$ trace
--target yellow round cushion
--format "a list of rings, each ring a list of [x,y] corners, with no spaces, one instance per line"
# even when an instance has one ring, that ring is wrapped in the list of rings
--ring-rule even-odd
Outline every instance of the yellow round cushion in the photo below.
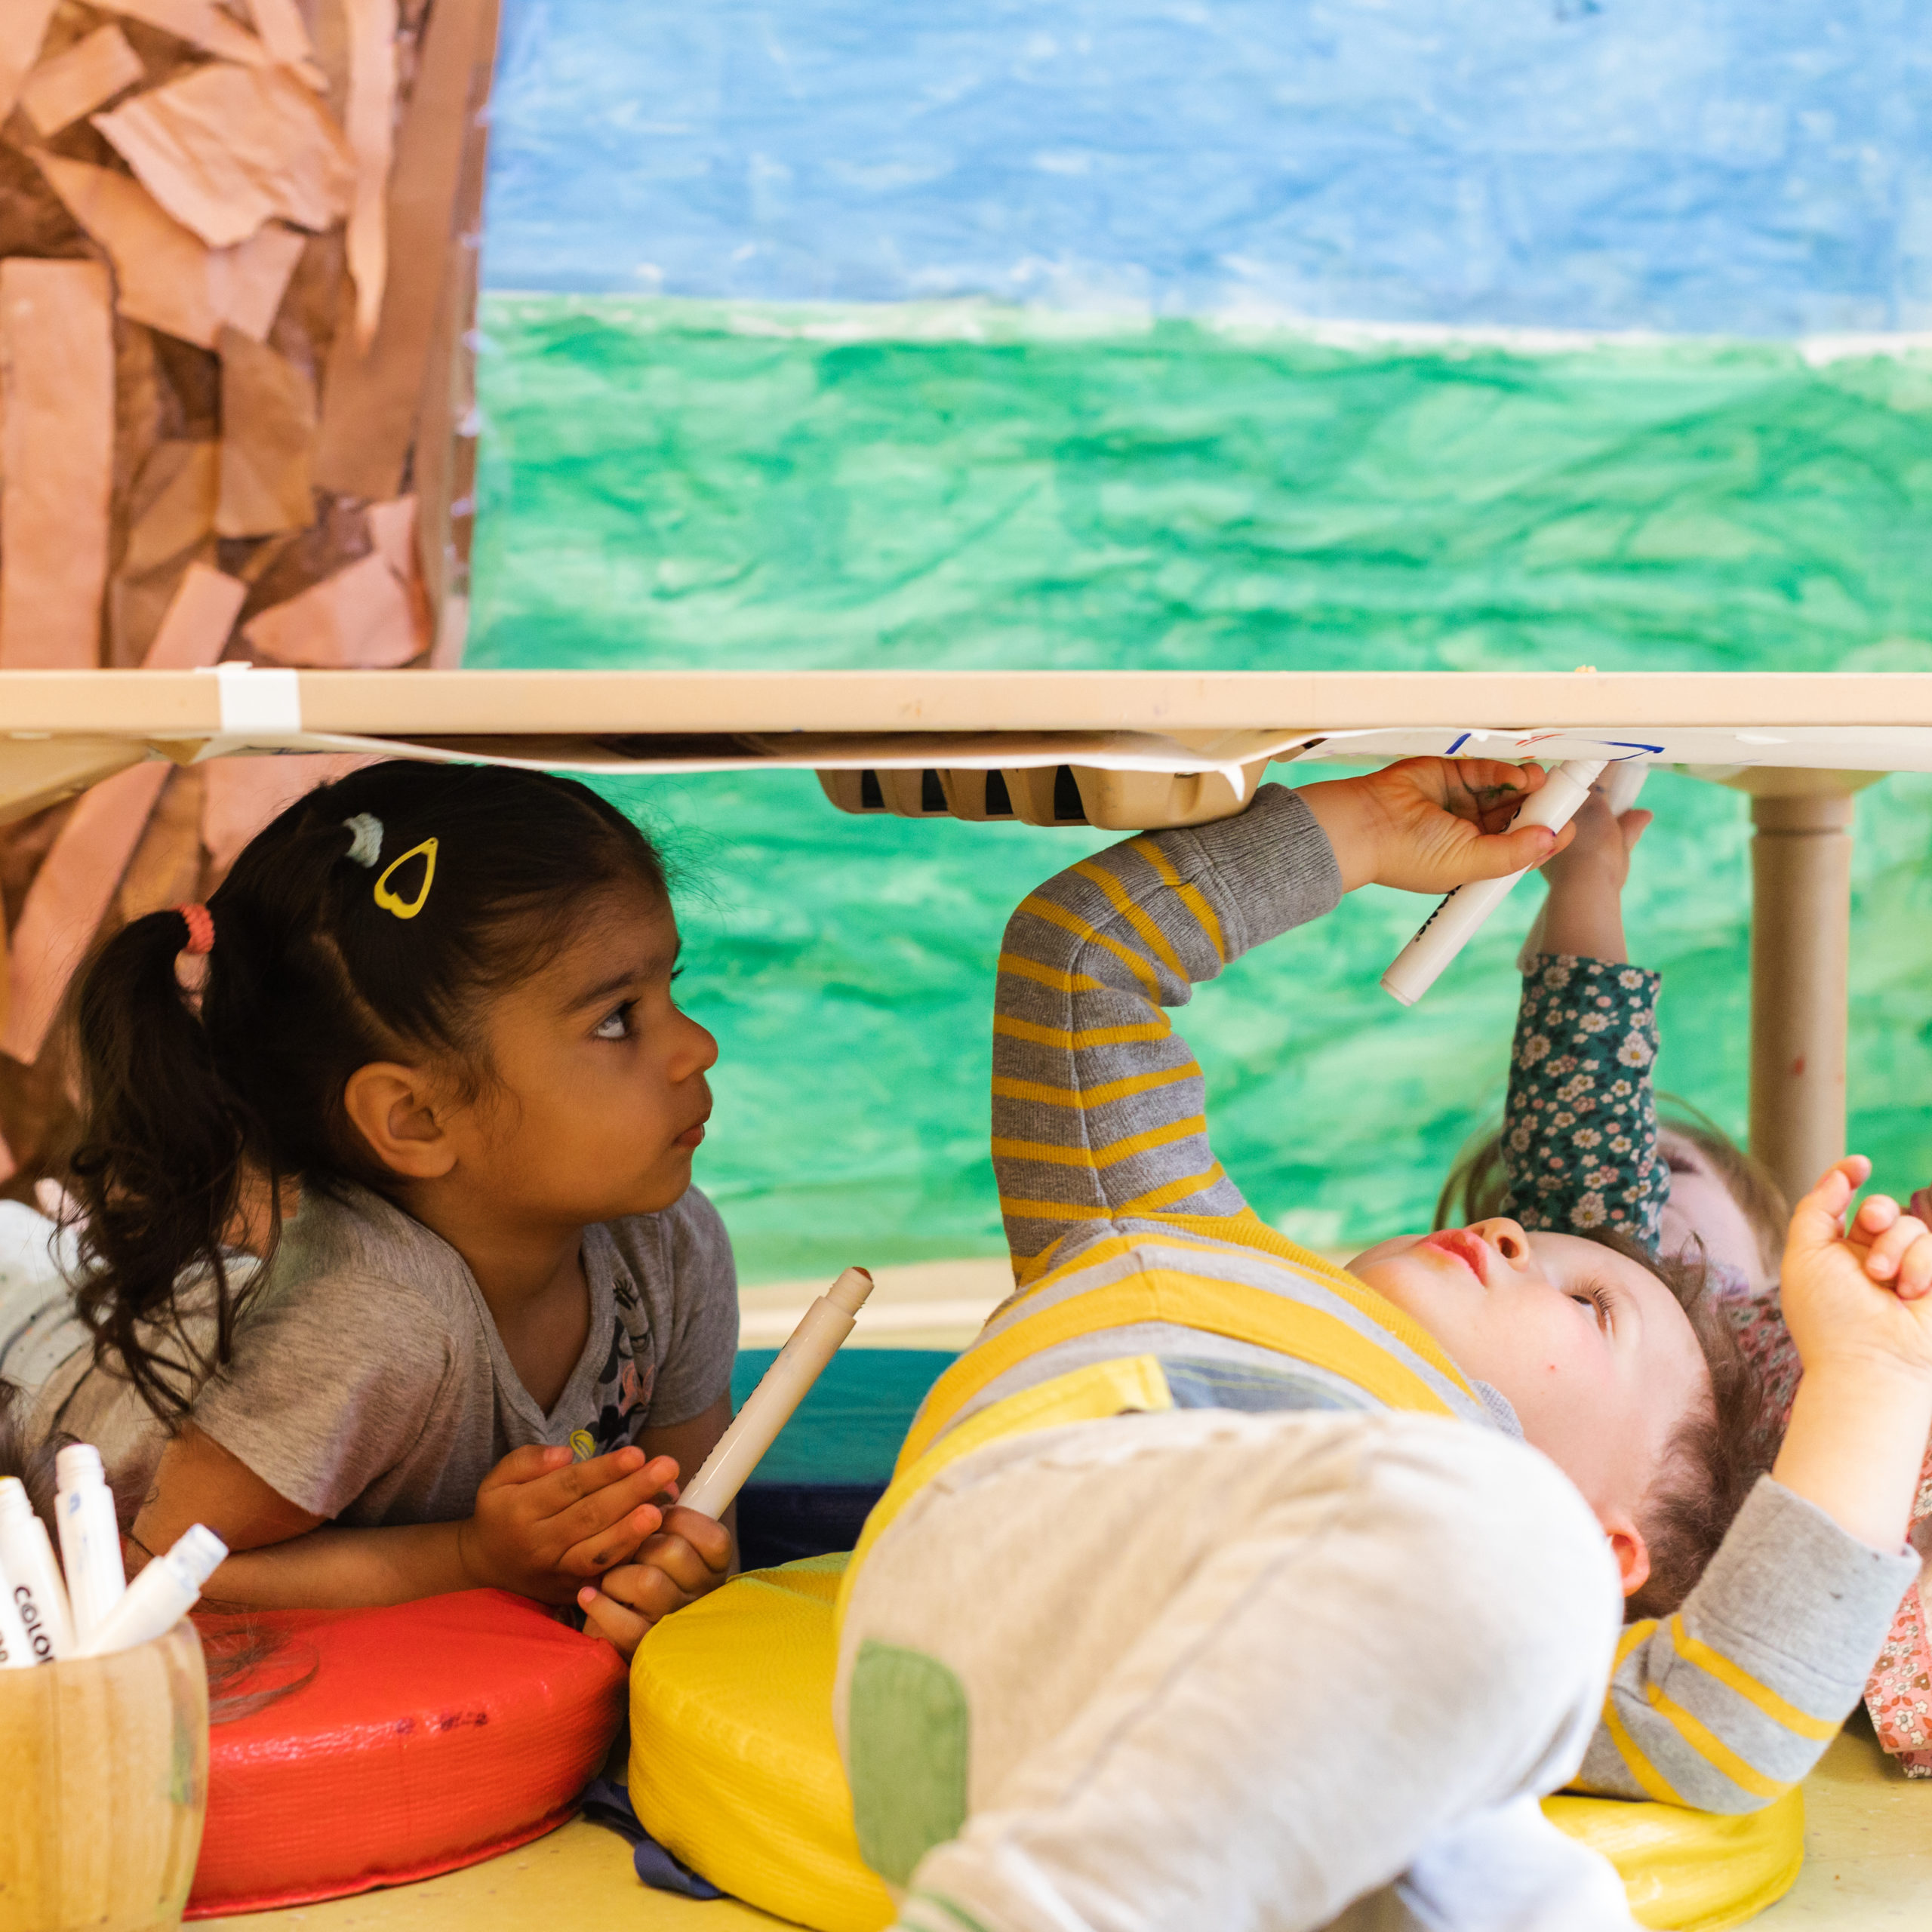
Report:
[[[842,1553],[746,1574],[655,1627],[638,1651],[632,1671],[629,1795],[641,1823],[670,1851],[730,1894],[819,1932],[880,1932],[894,1917],[891,1895],[861,1860],[831,1715],[836,1656],[833,1606],[847,1558]],[[1544,1809],[1561,1829],[1604,1853],[1623,1877],[1635,1918],[1654,1932],[1716,1932],[1741,1924],[1779,1898],[1795,1880],[1804,1857],[1802,1795],[1795,1789],[1764,1810],[1724,1817],[1657,1804],[1558,1795]]]

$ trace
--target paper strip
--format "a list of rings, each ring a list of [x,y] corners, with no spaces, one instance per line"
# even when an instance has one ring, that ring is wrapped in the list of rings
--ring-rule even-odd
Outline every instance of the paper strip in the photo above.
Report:
[[[198,898],[202,863],[202,822],[204,814],[205,772],[199,768],[171,772],[123,876],[118,897],[118,915],[124,922]]]
[[[341,134],[311,92],[278,69],[248,69],[217,62],[204,66],[92,119],[166,211],[213,248],[229,247],[245,239],[273,216],[313,231],[325,230],[348,213],[356,187],[355,163]]]
[[[291,278],[306,247],[306,238],[297,231],[270,221],[247,241],[231,249],[211,251],[208,261],[208,297],[217,316],[254,342],[266,340]]]
[[[429,14],[410,100],[396,143],[387,193],[389,264],[380,322],[365,352],[351,326],[338,328],[322,383],[323,411],[315,475],[320,488],[368,500],[388,499],[398,494],[422,401],[423,377],[443,285],[454,255],[453,220],[469,121],[487,95],[495,15],[494,0],[438,0]]]
[[[0,666],[9,669],[84,669],[99,664],[102,598],[106,584],[114,439],[114,355],[109,276],[99,263],[13,257],[0,262]]]
[[[10,115],[38,56],[54,11],[55,0],[7,0],[0,8],[0,122]]]
[[[428,645],[406,588],[380,552],[373,552],[330,577],[251,618],[242,634],[251,649],[281,663],[328,668],[395,668],[415,657]]]
[[[173,767],[155,759],[134,767],[94,786],[82,796],[57,836],[29,890],[11,952],[9,1002],[0,1050],[28,1065],[37,1060],[72,976],[127,872],[151,812]],[[178,670],[205,667],[218,657],[247,590],[245,584],[197,564],[189,567],[144,662],[144,669]]]
[[[246,583],[197,561],[189,565],[143,662],[144,669],[198,669],[214,663],[220,657],[248,592]]]
[[[20,92],[20,104],[39,134],[49,137],[144,78],[143,65],[118,27],[109,23],[34,69]]]
[[[259,35],[270,55],[278,62],[294,71],[319,90],[326,87],[326,78],[314,64],[312,43],[294,0],[248,0],[248,7]]]
[[[141,506],[134,514],[120,567],[122,576],[140,575],[160,567],[212,534],[219,489],[219,445],[175,441],[158,444],[136,485]]]
[[[343,128],[355,164],[355,183],[346,235],[346,259],[355,291],[358,349],[367,351],[380,318],[387,266],[387,189],[392,156],[397,74],[395,40],[397,22],[395,0],[346,0],[350,72]]]
[[[417,644],[412,657],[429,648],[434,638],[434,627],[423,575],[419,539],[418,499],[414,494],[368,506],[367,516],[372,541],[402,588],[409,606]]]
[[[106,251],[114,266],[119,313],[205,348],[214,348],[226,322],[257,340],[266,336],[303,245],[302,236],[272,223],[236,248],[214,251],[168,215],[139,183],[120,173],[42,152],[34,160],[76,221]]]
[[[306,528],[315,515],[309,475],[315,426],[315,405],[308,377],[278,352],[229,328],[220,337],[223,438],[220,447],[219,493],[215,523],[217,534],[229,537],[255,536]]]
[[[94,786],[81,798],[54,840],[29,889],[11,947],[9,1007],[0,1050],[26,1065],[37,1060],[69,983],[116,890],[171,767],[162,760],[132,768]]]

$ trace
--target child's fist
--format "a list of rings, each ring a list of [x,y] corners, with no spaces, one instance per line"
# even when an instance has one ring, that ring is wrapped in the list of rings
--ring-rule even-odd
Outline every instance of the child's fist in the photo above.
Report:
[[[1552,891],[1577,886],[1620,892],[1627,881],[1635,847],[1654,820],[1652,812],[1635,808],[1619,816],[1612,813],[1599,782],[1571,820],[1576,829],[1571,844],[1543,864],[1543,872]]]
[[[1504,876],[1541,864],[1566,845],[1572,835],[1568,826],[1556,834],[1541,826],[1509,829],[1524,800],[1543,786],[1547,776],[1540,767],[1478,759],[1414,758],[1366,776],[1305,786],[1299,795],[1331,841],[1345,891],[1372,881],[1417,892],[1443,893],[1472,881]]]
[[[1932,1229],[1887,1196],[1871,1196],[1846,1226],[1844,1216],[1856,1190],[1870,1174],[1870,1162],[1862,1156],[1850,1156],[1835,1164],[1794,1211],[1781,1274],[1784,1316],[1806,1371],[1813,1373],[1823,1361],[1856,1361],[1866,1370],[1900,1371],[1932,1380]]]
[[[604,1636],[628,1660],[656,1622],[718,1588],[729,1578],[734,1552],[733,1535],[722,1523],[692,1510],[673,1506],[666,1514],[663,1529],[646,1541],[632,1561],[603,1576],[599,1586],[580,1589],[576,1598],[589,1627]]]

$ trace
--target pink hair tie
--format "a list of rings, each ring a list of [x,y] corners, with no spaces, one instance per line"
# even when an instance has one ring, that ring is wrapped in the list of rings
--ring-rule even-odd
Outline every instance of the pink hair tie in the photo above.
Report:
[[[214,941],[214,926],[211,912],[205,904],[195,903],[180,905],[172,909],[181,917],[187,931],[187,941],[183,950],[191,955],[205,955],[211,951]]]

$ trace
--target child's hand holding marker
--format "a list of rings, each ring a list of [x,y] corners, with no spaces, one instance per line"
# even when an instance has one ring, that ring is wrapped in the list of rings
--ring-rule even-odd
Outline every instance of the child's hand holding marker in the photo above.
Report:
[[[479,1487],[473,1515],[457,1529],[462,1565],[475,1585],[505,1588],[556,1605],[570,1603],[583,1584],[632,1558],[665,1521],[659,1500],[679,1472],[672,1457],[651,1457],[632,1445],[577,1463],[567,1447],[531,1445],[513,1451],[499,1462]]]
[[[1872,1195],[1846,1220],[1854,1195],[1870,1174],[1870,1161],[1857,1155],[1837,1161],[1795,1210],[1781,1275],[1783,1310],[1804,1368],[1785,1442],[1773,1471],[1776,1480],[1825,1510],[1850,1532],[1881,1549],[1897,1549],[1909,1519],[1932,1419],[1932,1229],[1886,1195]]]
[[[1536,825],[1509,829],[1523,804],[1548,782],[1542,767],[1491,760],[1417,758],[1403,761],[1365,776],[1303,786],[1300,795],[1329,838],[1346,892],[1371,882],[1421,893],[1445,892],[1473,881],[1503,877],[1543,863],[1569,844],[1571,833]]]
[[[666,1512],[663,1528],[645,1541],[635,1560],[603,1576],[598,1586],[586,1586],[576,1598],[590,1626],[628,1659],[657,1621],[718,1588],[730,1576],[734,1553],[733,1534],[724,1524],[700,1512],[673,1506]]]

